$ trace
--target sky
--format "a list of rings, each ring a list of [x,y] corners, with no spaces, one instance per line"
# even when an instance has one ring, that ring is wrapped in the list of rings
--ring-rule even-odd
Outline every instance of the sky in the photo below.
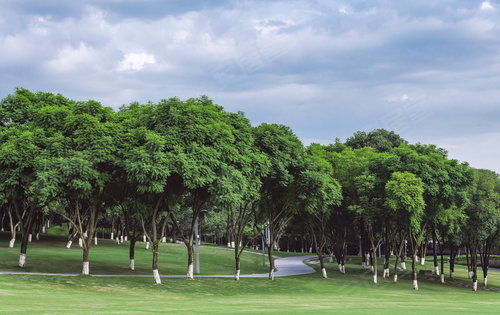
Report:
[[[0,99],[14,92],[15,87],[23,87],[35,91],[54,92],[76,100],[93,99],[114,108],[133,102],[154,102],[175,96],[183,99],[205,95],[229,111],[243,111],[254,126],[263,122],[289,125],[306,145],[313,142],[328,144],[339,138],[343,141],[357,131],[370,131],[377,128],[393,130],[411,143],[435,144],[448,150],[450,158],[469,162],[473,167],[491,169],[500,174],[500,1],[443,0],[413,1],[367,0],[341,1],[280,0],[272,1],[91,0],[85,1],[44,0],[0,0]]]

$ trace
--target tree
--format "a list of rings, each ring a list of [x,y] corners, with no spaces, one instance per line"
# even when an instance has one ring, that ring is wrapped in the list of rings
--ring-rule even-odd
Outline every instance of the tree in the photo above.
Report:
[[[424,185],[421,179],[417,177],[413,174],[408,172],[394,172],[386,185],[386,205],[397,213],[400,218],[405,218],[402,222],[407,226],[410,238],[412,253],[412,261],[413,289],[418,290],[416,262],[416,253],[422,237],[422,223],[424,216],[424,212],[425,204],[423,196],[424,192]]]
[[[305,168],[300,174],[297,183],[297,187],[299,203],[306,213],[306,221],[309,228],[309,232],[312,237],[320,263],[323,278],[327,278],[327,273],[324,264],[324,252],[328,244],[328,226],[334,206],[338,206],[342,198],[341,188],[338,182],[334,179],[332,167],[322,156],[324,155],[317,146],[313,144],[307,150],[308,154],[305,161]]]
[[[471,252],[473,290],[477,291],[477,256],[480,255],[484,278],[484,286],[487,286],[487,275],[488,267],[492,246],[498,238],[500,222],[500,199],[497,191],[495,191],[498,184],[498,178],[495,172],[487,170],[474,170],[474,178],[473,185],[470,187],[468,195],[470,202],[465,211],[468,219],[464,229],[467,244]]]
[[[388,131],[384,129],[377,129],[367,133],[362,131],[358,131],[354,133],[352,137],[348,138],[345,143],[345,145],[354,149],[360,149],[366,147],[370,147],[374,148],[378,152],[391,152],[393,148],[397,147],[402,144],[407,143],[407,141],[402,138],[398,135],[392,131]]]
[[[262,180],[262,185],[260,193],[259,209],[264,222],[267,221],[267,226],[269,230],[269,237],[266,241],[270,266],[269,279],[274,281],[274,262],[272,253],[275,245],[284,229],[288,223],[299,210],[297,196],[297,191],[299,176],[303,168],[303,163],[305,156],[304,146],[288,126],[264,123],[254,129],[255,141],[256,145],[261,151],[267,155],[271,166],[268,174]]]

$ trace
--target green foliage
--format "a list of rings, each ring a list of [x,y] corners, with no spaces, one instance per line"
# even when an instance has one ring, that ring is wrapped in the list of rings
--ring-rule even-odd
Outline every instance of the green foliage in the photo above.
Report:
[[[416,234],[420,232],[422,220],[423,220],[425,204],[423,197],[424,189],[424,185],[421,179],[417,177],[413,174],[408,172],[394,172],[386,185],[386,191],[387,195],[386,204],[389,208],[401,214],[400,217],[405,219],[414,234]]]

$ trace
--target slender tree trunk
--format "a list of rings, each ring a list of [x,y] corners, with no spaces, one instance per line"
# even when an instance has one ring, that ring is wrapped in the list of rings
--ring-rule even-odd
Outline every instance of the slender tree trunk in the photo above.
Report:
[[[192,234],[191,234],[187,243],[186,243],[188,254],[188,264],[187,279],[190,280],[194,280],[194,247],[193,249],[194,238]]]
[[[409,233],[411,246],[412,256],[412,272],[413,288],[414,290],[418,290],[417,268],[417,257],[418,245],[416,239],[416,237],[412,234],[411,227]]]
[[[404,256],[404,254],[402,254],[405,242],[405,241],[402,237],[401,232],[400,234],[401,242],[399,246],[398,251],[396,254],[396,258],[394,268],[394,283],[397,283],[398,277],[398,259],[400,256],[402,260]]]
[[[155,239],[152,243],[153,260],[152,263],[153,274],[155,281],[156,284],[161,284],[161,281],[158,269],[158,250],[159,244],[158,240]]]
[[[471,263],[469,257],[469,253],[470,251],[468,246],[466,246],[466,258],[468,273],[468,278],[471,279],[472,277],[472,272]]]
[[[274,280],[274,260],[272,254],[273,256],[273,247],[272,242],[271,242],[268,247],[268,251],[269,265],[270,266],[269,271],[269,280]]]
[[[234,279],[237,281],[241,280],[240,279],[240,255],[235,253],[235,266],[236,268],[235,275]]]
[[[473,291],[477,291],[477,245],[473,244],[470,249],[471,253],[471,263],[472,271]]]
[[[130,264],[129,265],[130,270],[135,270],[135,252],[136,236],[134,231],[134,234],[131,235],[129,251]]]
[[[433,245],[432,243],[433,249],[433,255],[434,267],[433,272],[434,274],[439,276],[440,273],[439,272],[438,262],[437,255],[436,247],[437,239],[434,227],[432,230],[432,237]]]
[[[89,248],[88,246],[84,246],[83,249],[83,263],[82,274],[85,275],[89,275]]]
[[[22,238],[20,252],[19,263],[19,267],[24,268],[26,263],[26,256],[28,244],[31,233],[31,232],[36,214],[33,214],[33,210],[32,208],[26,219],[26,222],[21,223],[22,229]]]
[[[453,280],[454,280],[454,268],[456,253],[456,249],[454,245],[452,243],[450,246],[450,262],[449,260],[450,267],[449,265],[450,271],[450,279]]]
[[[444,268],[444,253],[443,246],[441,246],[441,243],[438,243],[440,255],[441,265],[441,273],[440,280],[443,285],[445,283]]]

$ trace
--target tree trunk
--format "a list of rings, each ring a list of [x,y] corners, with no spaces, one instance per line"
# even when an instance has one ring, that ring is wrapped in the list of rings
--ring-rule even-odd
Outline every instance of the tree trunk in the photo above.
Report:
[[[152,266],[154,279],[156,284],[161,284],[161,281],[158,270],[158,249],[159,245],[157,240],[154,240],[152,245],[153,259]]]
[[[468,273],[468,278],[471,279],[473,275],[472,276],[473,271],[472,270],[471,259],[469,259],[469,256],[470,250],[468,246],[466,246],[466,257]]]
[[[441,246],[441,243],[438,243],[440,255],[441,256],[440,261],[441,259],[441,275],[440,280],[443,285],[445,283],[444,270],[444,259],[443,246]]]
[[[385,277],[389,278],[390,277],[389,270],[390,251],[390,247],[389,244],[388,239],[386,239],[386,243],[384,245],[385,254],[384,265],[384,272],[383,276],[385,279]]]
[[[190,280],[194,280],[194,253],[193,242],[193,238],[191,235],[187,244],[186,243],[188,254],[188,264],[187,279]]]
[[[89,248],[88,246],[84,246],[83,251],[83,262],[82,275],[89,275]]]
[[[471,250],[471,263],[472,271],[473,291],[477,291],[477,246],[475,245],[473,245],[470,250]]]
[[[235,250],[235,266],[236,268],[234,280],[239,281],[240,279],[240,256]]]
[[[377,260],[377,256],[376,249],[377,251],[377,246],[373,247],[372,246],[372,251],[371,256],[373,256],[372,263],[373,280],[374,284],[377,284],[378,280],[377,278],[378,272]]]
[[[20,253],[19,262],[19,267],[24,268],[26,263],[26,256],[28,244],[31,233],[32,228],[33,226],[35,214],[31,213],[35,210],[31,209],[26,220],[26,222],[21,223],[22,229],[22,237]]]
[[[270,266],[269,273],[269,280],[274,280],[274,266],[273,251],[273,247],[272,242],[271,242],[268,247],[268,251],[269,265]]]
[[[456,254],[456,250],[454,245],[452,243],[450,246],[450,262],[449,260],[450,268],[450,279],[453,280],[454,280],[454,267]]]
[[[434,274],[439,276],[440,273],[439,270],[437,255],[436,247],[437,239],[434,227],[432,230],[433,252],[433,256],[434,266],[433,272]]]
[[[319,251],[318,252],[318,256],[320,263],[320,265],[322,273],[322,277],[324,278],[328,278],[327,275],[326,269],[324,265],[324,258],[323,254]]]
[[[135,248],[136,238],[134,233],[131,237],[129,251],[130,264],[129,265],[130,270],[135,270]]]

